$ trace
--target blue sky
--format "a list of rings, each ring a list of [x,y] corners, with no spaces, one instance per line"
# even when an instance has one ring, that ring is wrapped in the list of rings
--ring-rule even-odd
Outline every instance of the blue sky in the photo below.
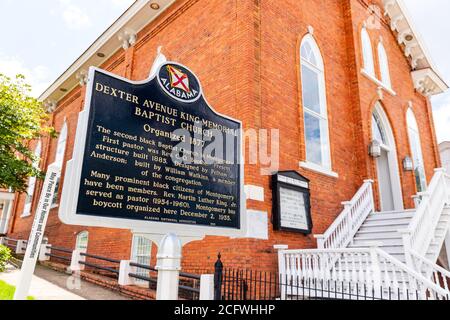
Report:
[[[2,30],[2,40],[0,44],[0,72],[9,75],[20,73],[25,74],[32,85],[36,96],[43,92],[101,33],[122,14],[124,10],[135,1],[132,0],[0,0],[0,30]],[[450,1],[436,0],[404,0],[413,18],[416,28],[422,36],[438,69],[446,81],[450,84],[450,61],[448,52],[450,51],[450,20],[447,15],[450,10]],[[432,99],[433,103],[438,137],[438,141],[450,140],[450,92]]]

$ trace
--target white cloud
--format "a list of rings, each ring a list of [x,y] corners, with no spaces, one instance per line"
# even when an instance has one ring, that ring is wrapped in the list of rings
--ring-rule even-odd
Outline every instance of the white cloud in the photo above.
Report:
[[[130,0],[112,0],[113,5],[117,7],[124,7],[128,6],[133,2]]]
[[[436,129],[436,131],[438,142],[449,141],[450,141],[450,104],[443,106],[439,108],[435,108],[433,115]]]
[[[70,29],[77,30],[83,29],[91,26],[92,24],[90,18],[86,12],[85,12],[80,8],[76,6],[72,5],[68,5],[64,10],[62,14],[62,15],[67,27]]]
[[[32,95],[36,97],[40,95],[50,84],[51,81],[49,79],[50,75],[50,71],[47,67],[40,65],[33,68],[28,68],[24,63],[19,57],[12,57],[4,55],[0,51],[0,73],[13,78],[18,74],[23,74],[26,78],[26,82],[32,86]]]

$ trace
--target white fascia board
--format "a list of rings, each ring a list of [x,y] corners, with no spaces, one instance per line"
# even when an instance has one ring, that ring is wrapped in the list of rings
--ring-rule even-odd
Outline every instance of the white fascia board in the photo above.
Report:
[[[417,90],[422,85],[426,86],[427,81],[431,81],[433,85],[431,85],[430,92],[431,95],[436,95],[445,92],[448,88],[447,84],[439,77],[433,69],[427,68],[428,69],[415,70],[411,74]]]
[[[76,77],[77,73],[82,70],[88,70],[90,66],[99,66],[109,59],[117,50],[121,48],[122,44],[119,40],[119,33],[124,30],[129,29],[137,33],[154,20],[176,1],[174,0],[159,0],[160,9],[156,11],[150,8],[151,0],[137,0],[94,42],[61,76],[60,75],[57,79],[49,88],[44,91],[39,98],[40,101],[52,100],[59,101],[67,94],[71,92],[78,84]],[[104,58],[96,57],[98,52],[105,54]],[[62,93],[59,89],[64,87],[67,91]]]
[[[401,15],[402,21],[397,24],[399,34],[406,32],[410,33],[414,36],[414,41],[417,45],[412,48],[411,53],[410,51],[413,60],[419,57],[420,61],[417,66],[413,66],[412,74],[415,81],[418,76],[423,76],[424,73],[434,82],[439,91],[432,94],[437,94],[446,91],[449,87],[438,71],[433,62],[430,54],[419,32],[415,28],[408,10],[403,0],[384,0],[388,15],[392,18]]]

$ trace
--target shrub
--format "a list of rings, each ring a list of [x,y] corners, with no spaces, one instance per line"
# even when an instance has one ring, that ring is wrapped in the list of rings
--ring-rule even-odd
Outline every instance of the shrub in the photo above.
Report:
[[[0,272],[4,272],[6,267],[7,262],[11,259],[11,251],[8,247],[1,245],[0,246]]]

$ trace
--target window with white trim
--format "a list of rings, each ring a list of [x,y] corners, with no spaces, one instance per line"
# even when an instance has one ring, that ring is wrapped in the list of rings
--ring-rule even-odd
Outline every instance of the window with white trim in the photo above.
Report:
[[[61,169],[63,168],[65,156],[66,147],[67,143],[68,133],[67,123],[65,121],[59,135],[55,159],[55,164],[58,164]],[[60,178],[58,178],[56,185],[55,193],[53,198],[52,205],[54,206],[58,204],[58,198],[59,190]]]
[[[79,251],[86,252],[87,252],[89,239],[89,232],[87,231],[81,231],[77,236],[76,241],[76,245],[75,249]]]
[[[28,183],[27,191],[26,196],[23,214],[22,213],[22,217],[29,217],[31,214],[31,209],[34,195],[36,186],[37,178],[35,177],[30,177]],[[40,161],[42,150],[42,145],[41,141],[39,141],[34,153],[35,160],[33,164],[34,168],[38,169],[40,165]]]
[[[427,183],[424,165],[423,155],[422,150],[419,129],[416,118],[411,108],[409,108],[407,112],[407,120],[408,132],[410,144],[414,166],[414,172],[415,180],[418,192],[425,192],[427,188]]]
[[[329,134],[327,109],[324,67],[322,56],[316,42],[312,36],[308,33],[302,41],[300,50],[301,56],[301,75],[305,138],[306,146],[306,162],[331,171],[331,164]]]
[[[131,261],[143,265],[150,266],[151,261],[152,241],[142,236],[133,235],[132,244],[132,250]],[[148,277],[149,275],[149,270],[140,268],[136,268],[136,274],[141,276]],[[146,281],[136,280],[137,283],[142,284],[146,284]]]
[[[368,32],[364,26],[361,31],[362,55],[363,53],[363,67],[365,72],[369,75],[373,77],[375,77],[375,71],[373,53],[373,49],[370,37]]]
[[[384,46],[382,42],[380,41],[378,45],[378,55],[380,66],[381,81],[387,88],[391,88],[392,87],[388,57]]]

